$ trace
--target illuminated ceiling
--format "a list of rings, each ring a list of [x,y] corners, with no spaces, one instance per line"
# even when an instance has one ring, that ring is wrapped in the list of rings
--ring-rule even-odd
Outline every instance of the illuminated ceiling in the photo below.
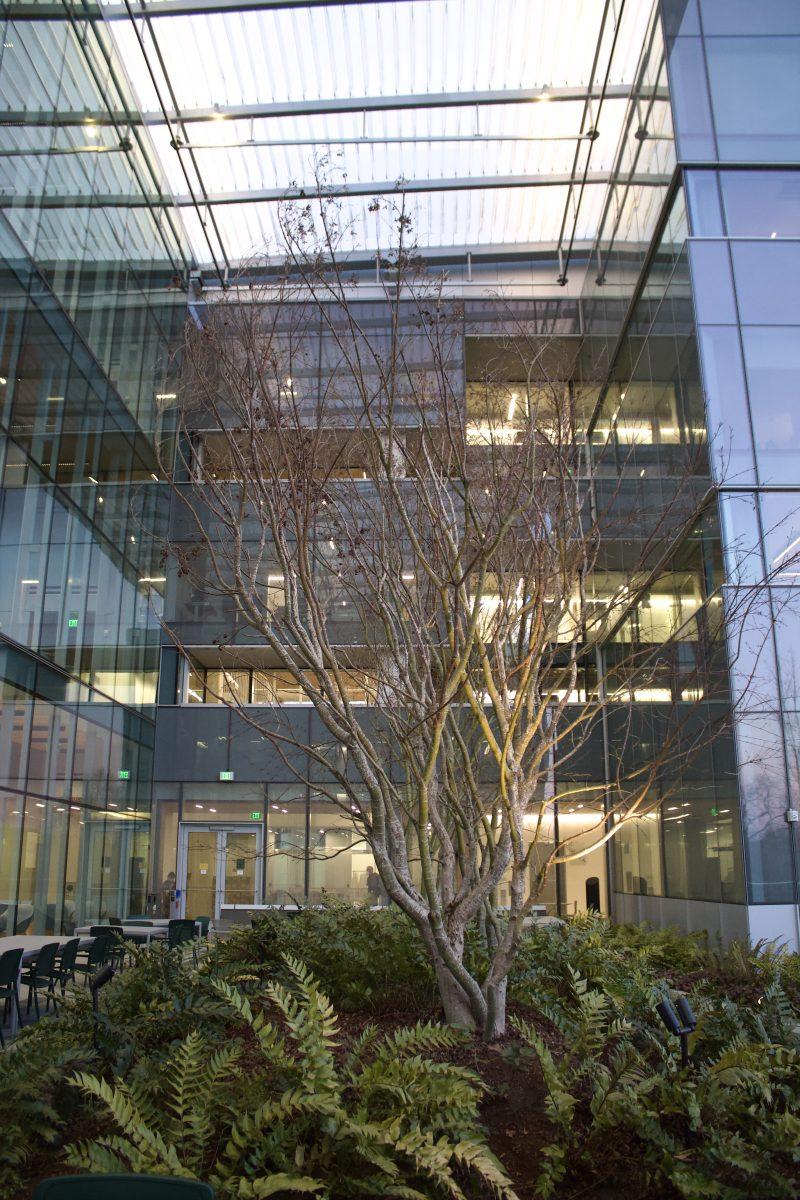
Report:
[[[372,201],[376,195],[404,196],[423,253],[568,253],[571,247],[589,247],[598,233],[624,131],[631,121],[633,90],[646,101],[640,68],[652,15],[651,0],[293,0],[213,0],[192,4],[177,0],[65,0],[11,5],[12,28],[0,67],[0,103],[12,117],[2,130],[6,155],[1,161],[3,200],[24,236],[26,210],[45,208],[53,253],[86,228],[85,207],[116,212],[106,240],[146,238],[145,221],[180,222],[196,261],[224,273],[254,255],[278,250],[280,202],[325,188],[340,194],[347,248],[366,256],[385,248],[389,234]],[[668,135],[668,107],[660,80],[650,85],[646,141],[630,176],[645,187],[664,183],[663,141]],[[40,63],[58,60],[65,50],[77,61],[55,84]],[[77,66],[82,53],[92,68],[93,82]]]

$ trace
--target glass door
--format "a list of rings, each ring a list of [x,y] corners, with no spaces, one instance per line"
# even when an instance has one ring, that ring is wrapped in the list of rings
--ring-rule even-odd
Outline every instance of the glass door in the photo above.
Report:
[[[252,905],[260,900],[262,855],[261,828],[182,825],[178,879],[182,898],[182,911],[186,917],[210,916],[219,921],[224,906],[233,904]]]

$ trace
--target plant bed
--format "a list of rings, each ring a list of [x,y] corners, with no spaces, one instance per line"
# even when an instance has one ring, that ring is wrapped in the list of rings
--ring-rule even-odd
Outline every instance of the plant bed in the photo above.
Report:
[[[26,1030],[0,1065],[0,1198],[28,1200],[38,1179],[79,1169],[173,1169],[213,1181],[220,1195],[258,1200],[261,1195],[381,1196],[582,1200],[704,1200],[777,1200],[800,1193],[800,1052],[797,959],[765,946],[712,953],[698,938],[615,928],[598,919],[582,919],[528,936],[510,979],[509,1031],[493,1043],[439,1026],[426,966],[403,919],[337,910],[307,920],[305,934],[287,934],[293,953],[307,946],[319,980],[285,946],[260,958],[262,944],[276,941],[262,928],[218,947],[199,967],[160,946],[136,952],[135,963],[104,990],[102,1015],[96,1026],[84,992],[57,1017]],[[680,1071],[676,1050],[655,1014],[656,1001],[679,983],[690,992],[699,1017],[690,1070]],[[386,958],[410,977],[392,990]],[[335,927],[338,955],[326,959],[321,949]],[[357,944],[347,974],[341,965],[351,939]],[[364,953],[371,928],[379,962]]]

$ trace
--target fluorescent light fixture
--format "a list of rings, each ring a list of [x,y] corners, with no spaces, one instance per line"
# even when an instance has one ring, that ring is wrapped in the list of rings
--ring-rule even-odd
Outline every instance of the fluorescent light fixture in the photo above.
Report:
[[[518,397],[518,393],[512,391],[510,399],[507,416],[507,420],[510,422],[513,420],[515,412],[516,404]]]
[[[161,583],[166,582],[166,576],[160,576],[158,577],[140,577],[139,582],[142,583]]]
[[[164,392],[160,393],[156,393],[156,400],[163,401],[173,400],[177,399],[177,393],[173,392]]]
[[[21,585],[38,585],[40,581],[37,579],[23,579],[19,581]]]
[[[94,476],[90,475],[86,476],[88,477],[89,481],[96,485],[99,485],[99,482]]]

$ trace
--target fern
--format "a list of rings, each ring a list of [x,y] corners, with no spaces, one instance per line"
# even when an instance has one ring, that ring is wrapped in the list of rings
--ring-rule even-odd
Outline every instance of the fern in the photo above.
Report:
[[[213,990],[256,1047],[262,1064],[249,1075],[250,1094],[272,1086],[274,1094],[242,1111],[231,1101],[230,1084],[242,1052],[237,1044],[213,1051],[204,1036],[195,1031],[171,1048],[160,1073],[168,1088],[136,1075],[113,1082],[80,1073],[73,1085],[103,1105],[113,1130],[66,1149],[69,1164],[99,1171],[134,1171],[208,1179],[221,1196],[255,1200],[278,1194],[324,1194],[330,1198],[396,1196],[410,1200],[437,1197],[466,1200],[462,1185],[472,1179],[501,1200],[516,1200],[509,1180],[479,1134],[477,1108],[484,1089],[473,1071],[424,1058],[424,1051],[447,1049],[462,1037],[451,1030],[423,1023],[381,1038],[367,1029],[343,1065],[337,1063],[338,1025],[334,1010],[311,971],[289,955],[284,962],[288,983],[270,982],[264,990],[265,1009],[225,981],[213,981]]]

